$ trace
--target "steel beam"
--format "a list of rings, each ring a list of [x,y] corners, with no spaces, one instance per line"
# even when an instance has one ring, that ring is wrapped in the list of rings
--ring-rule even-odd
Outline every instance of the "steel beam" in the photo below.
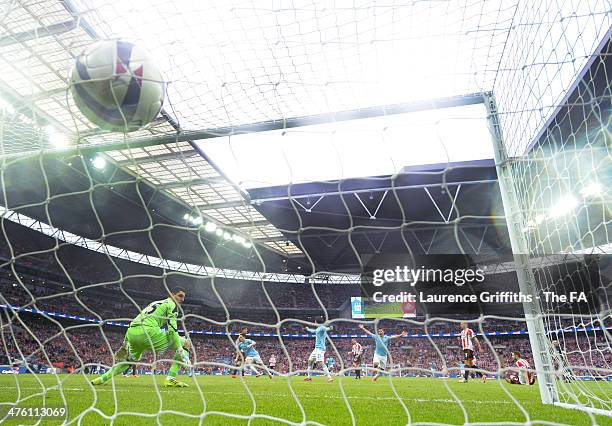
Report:
[[[179,181],[172,182],[156,185],[156,188],[163,190],[168,189],[188,187],[205,184],[209,184],[222,183],[229,184],[224,178],[220,176],[214,177],[197,178]]]
[[[258,220],[256,221],[250,222],[232,223],[228,225],[231,226],[231,227],[241,229],[255,227],[271,225],[270,221],[264,220]]]
[[[199,205],[195,207],[198,210],[202,211],[209,210],[213,210],[222,208],[241,207],[249,206],[250,204],[248,202],[244,201],[231,201],[229,202],[216,203],[205,205]]]
[[[116,164],[121,167],[126,166],[143,164],[168,160],[194,157],[199,155],[196,151],[190,149],[190,150],[175,152],[136,158],[126,160],[116,161]]]
[[[293,200],[297,199],[322,197],[327,196],[353,194],[383,192],[387,191],[413,189],[419,189],[441,187],[448,187],[465,185],[482,184],[493,183],[497,182],[497,179],[485,179],[481,180],[460,181],[452,182],[444,182],[425,184],[388,186],[377,188],[360,189],[340,191],[335,191],[297,195],[286,195],[275,197],[251,199],[251,204],[261,204],[268,201],[276,201],[292,199]]]
[[[506,223],[504,217],[487,217],[487,223],[465,223],[461,222],[457,223],[452,222],[448,223],[441,222],[437,224],[430,223],[421,225],[407,226],[399,225],[395,227],[386,226],[376,227],[370,225],[358,226],[356,230],[340,229],[334,232],[326,228],[324,233],[303,234],[299,235],[301,239],[309,238],[332,237],[345,234],[357,235],[379,233],[387,233],[395,231],[399,232],[402,230],[406,232],[432,231],[444,229],[453,229],[455,226],[461,229],[467,230],[472,229],[482,229],[486,227],[497,227],[495,226],[505,227]],[[282,241],[292,240],[290,238],[283,236],[257,239],[253,240],[259,242]],[[299,231],[291,232],[284,232],[290,237],[297,238]]]

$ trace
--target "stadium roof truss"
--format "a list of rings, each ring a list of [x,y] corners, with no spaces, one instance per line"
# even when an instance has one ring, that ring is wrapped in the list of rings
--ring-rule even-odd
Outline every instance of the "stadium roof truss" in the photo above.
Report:
[[[235,228],[235,232],[255,241],[265,239],[264,246],[287,256],[301,255],[301,250],[289,241],[283,241],[282,234],[252,207],[246,202],[240,189],[219,173],[215,167],[186,141],[128,147],[130,139],[149,139],[153,136],[177,134],[179,127],[165,114],[145,129],[126,135],[102,134],[79,112],[67,91],[67,73],[77,55],[95,39],[100,38],[97,33],[68,2],[43,1],[32,5],[17,4],[11,12],[13,19],[1,21],[0,26],[5,34],[0,40],[0,61],[3,71],[0,81],[0,98],[4,107],[3,112],[11,114],[16,122],[23,122],[23,128],[33,127],[39,131],[29,132],[29,138],[16,132],[13,144],[2,144],[2,154],[15,154],[52,147],[46,136],[47,125],[63,133],[72,135],[70,139],[83,139],[93,146],[112,142],[126,148],[107,151],[106,155],[123,169],[143,178],[160,190],[192,208],[206,219],[228,227]],[[26,60],[28,67],[18,66]]]
[[[193,209],[196,215],[201,215],[204,219],[232,228],[233,232],[240,234],[256,242],[263,240],[275,239],[274,241],[260,241],[264,246],[287,256],[302,255],[301,250],[291,242],[285,240],[282,233],[271,224],[258,212],[248,202],[243,191],[225,177],[187,141],[166,144],[107,151],[106,154],[115,161],[117,165],[137,176],[144,178],[158,189],[167,193]],[[276,239],[280,239],[280,244]]]
[[[146,2],[146,7],[119,0],[98,4],[89,0],[14,2],[5,11],[11,18],[0,20],[0,114],[11,117],[12,128],[5,129],[0,154],[4,159],[46,149],[50,152],[104,150],[117,165],[141,177],[202,215],[287,256],[302,255],[301,251],[252,206],[242,189],[228,179],[197,147],[195,141],[207,138],[391,114],[425,104],[431,108],[441,107],[434,101],[421,101],[449,95],[453,99],[493,90],[499,73],[505,72],[504,55],[520,1],[497,0],[478,2],[407,2],[403,4],[375,4],[358,8],[320,8],[311,2],[293,2],[291,8],[257,8],[225,1],[197,2],[183,5],[183,13],[175,14],[174,5],[166,1]],[[167,103],[159,118],[141,130],[129,134],[105,133],[94,127],[77,109],[68,91],[68,73],[77,55],[97,38],[129,38],[152,52],[168,82]],[[65,135],[73,145],[63,148],[52,146],[48,126]],[[591,16],[603,21],[605,9]],[[564,9],[558,9],[559,20],[564,20]],[[444,222],[448,221],[433,200]]]

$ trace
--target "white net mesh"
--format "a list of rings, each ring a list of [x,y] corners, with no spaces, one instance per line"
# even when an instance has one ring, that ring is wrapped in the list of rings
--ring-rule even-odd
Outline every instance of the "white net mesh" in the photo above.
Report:
[[[67,423],[254,423],[337,424],[544,422],[556,424],[606,423],[611,407],[610,215],[611,193],[609,45],[611,8],[607,1],[551,1],[275,2],[61,1],[41,0],[0,3],[0,98],[1,196],[0,359],[0,418],[9,419],[11,407],[68,407]],[[504,290],[518,288],[505,216],[519,222],[536,294],[587,293],[587,302],[539,299],[545,347],[534,348],[520,302],[444,315],[395,305],[386,307],[395,317],[368,321],[368,330],[386,329],[387,335],[409,334],[390,342],[387,368],[377,384],[353,379],[380,374],[374,341],[357,327],[364,321],[352,316],[351,298],[360,297],[361,274],[376,256],[434,256],[466,253],[484,268],[487,287]],[[77,56],[97,39],[122,38],[149,49],[167,82],[167,100],[158,119],[138,131],[126,134],[103,132],[88,121],[77,108],[68,89],[68,74]],[[186,289],[186,301],[178,311],[178,330],[187,330],[192,347],[181,358],[179,380],[191,385],[185,389],[165,389],[165,377],[173,374],[174,350],[147,351],[133,366],[134,379],[118,375],[101,387],[89,383],[125,357],[120,350],[129,323],[153,301],[166,298],[177,285]],[[555,401],[587,410],[587,414],[541,404],[537,388],[508,385],[537,368],[538,377],[553,374]],[[475,365],[494,382],[457,384],[456,377],[479,377],[464,364],[463,343],[458,340],[462,319],[479,335]],[[333,326],[322,363],[315,365],[314,383],[304,383],[316,338],[303,329],[320,316]],[[501,200],[490,123],[510,160],[499,164],[516,195],[514,208]],[[265,368],[245,350],[237,357],[237,333],[245,327]],[[518,352],[532,367],[520,370],[509,353]],[[351,337],[363,345],[363,355],[356,360]],[[323,389],[325,370],[326,365],[336,382]],[[276,377],[256,382],[249,375],[269,372]],[[536,367],[544,353],[551,363]],[[43,416],[36,413],[25,420],[34,423]]]
[[[528,255],[550,265],[534,270],[535,286],[542,297],[540,301],[545,328],[550,333],[548,347],[559,378],[557,389],[560,402],[610,411],[609,389],[610,337],[610,287],[609,266],[610,194],[608,189],[611,175],[609,120],[610,83],[607,75],[609,56],[609,6],[584,3],[574,8],[568,4],[559,5],[553,2],[532,8],[518,7],[514,25],[525,25],[525,31],[511,33],[506,47],[514,49],[521,45],[526,47],[518,57],[507,56],[494,88],[506,150],[510,155],[521,157],[506,166],[516,191]],[[592,293],[593,298],[579,306],[544,295],[560,291]],[[581,376],[593,377],[597,382],[596,390],[584,386],[584,381],[575,379]],[[537,26],[527,24],[542,13],[553,18]],[[559,253],[568,254],[560,264],[549,258]],[[563,19],[570,7],[576,20]],[[581,335],[589,342],[577,342]],[[520,70],[512,64],[524,63]],[[596,56],[592,55],[593,50],[602,53]],[[602,14],[595,12],[600,5]],[[577,328],[582,332],[566,331]],[[580,254],[594,254],[585,258]]]

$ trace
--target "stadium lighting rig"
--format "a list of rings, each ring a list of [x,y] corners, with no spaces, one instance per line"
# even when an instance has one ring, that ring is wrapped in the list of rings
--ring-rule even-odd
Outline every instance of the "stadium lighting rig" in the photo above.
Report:
[[[234,234],[221,228],[215,223],[211,221],[207,221],[204,225],[204,229],[207,233],[214,234],[219,237],[223,238],[224,241],[232,241],[236,243],[241,245],[246,248],[251,248],[253,244],[244,237],[240,235]],[[187,213],[183,215],[184,220],[195,225],[199,226],[203,224],[203,219],[199,216],[192,216]]]
[[[95,156],[91,161],[92,165],[97,169],[99,170],[103,170],[104,169],[106,165],[106,161],[103,157],[99,156]]]
[[[534,219],[528,221],[527,226],[522,229],[526,232],[531,229],[535,229],[539,225],[547,220],[558,219],[569,214],[577,208],[580,202],[573,194],[567,194],[559,199],[548,211],[547,214],[539,214],[534,217]],[[578,191],[584,200],[601,197],[603,193],[602,185],[598,182],[591,182]]]

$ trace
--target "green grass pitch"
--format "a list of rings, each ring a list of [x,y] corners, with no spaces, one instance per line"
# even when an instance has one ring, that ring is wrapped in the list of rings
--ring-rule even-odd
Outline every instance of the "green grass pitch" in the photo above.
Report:
[[[540,421],[576,425],[598,424],[612,426],[612,419],[605,417],[592,418],[581,412],[541,404],[537,386],[512,386],[500,381],[492,380],[484,384],[475,379],[463,385],[455,379],[409,378],[393,378],[383,377],[374,383],[365,378],[358,381],[351,377],[336,377],[334,383],[327,383],[323,377],[316,377],[308,384],[300,377],[267,379],[250,377],[233,379],[228,376],[200,376],[196,379],[180,376],[190,384],[190,388],[162,388],[163,376],[117,377],[113,386],[110,382],[101,387],[91,387],[84,376],[20,375],[2,375],[0,379],[0,402],[4,404],[22,400],[20,406],[42,406],[41,392],[45,391],[46,406],[62,405],[62,393],[68,404],[70,423],[87,425],[110,424],[113,415],[115,425],[161,424],[168,425],[204,424],[209,425],[246,425],[283,424],[273,420],[270,416],[297,423],[305,421],[334,425],[362,425],[388,425],[429,422],[455,424],[490,422],[521,423]],[[4,421],[4,424],[36,424],[34,420]],[[38,424],[60,424],[59,419]],[[61,381],[61,394],[57,385]]]

